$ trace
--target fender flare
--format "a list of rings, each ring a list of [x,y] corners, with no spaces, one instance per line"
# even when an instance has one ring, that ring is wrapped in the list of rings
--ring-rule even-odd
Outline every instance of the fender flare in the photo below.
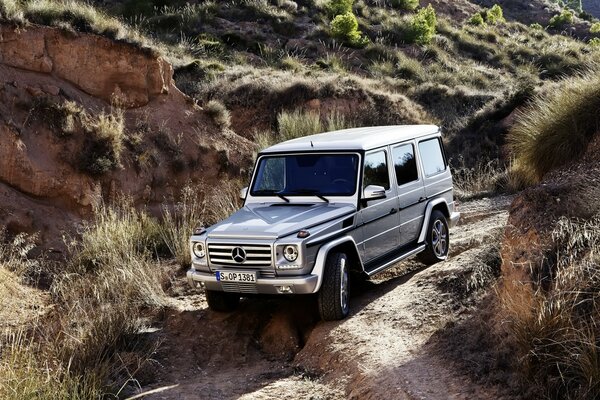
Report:
[[[317,282],[313,293],[317,293],[320,289],[323,279],[323,274],[327,257],[330,250],[335,247],[341,244],[347,243],[351,243],[355,249],[360,261],[362,266],[362,260],[360,260],[360,254],[353,238],[349,236],[345,236],[327,243],[320,247],[319,251],[318,251],[314,267],[313,268],[311,274],[317,276]]]
[[[439,198],[429,202],[426,208],[424,220],[420,234],[418,238],[418,243],[421,243],[425,241],[425,239],[431,216],[434,207],[440,204],[444,204],[446,209],[446,213],[449,214],[449,210],[447,202],[443,198]]]

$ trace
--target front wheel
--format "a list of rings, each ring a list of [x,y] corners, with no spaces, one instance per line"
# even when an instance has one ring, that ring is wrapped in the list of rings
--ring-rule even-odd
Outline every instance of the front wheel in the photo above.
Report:
[[[220,291],[206,290],[206,298],[209,308],[215,311],[226,312],[234,311],[237,307],[239,303],[240,298],[239,294],[235,293],[229,293]]]
[[[318,294],[318,302],[319,312],[322,319],[327,321],[336,320],[340,320],[346,317],[349,312],[349,286],[348,259],[345,253],[339,252],[333,252],[328,255],[325,266],[323,280],[321,288]]]
[[[426,249],[419,254],[419,258],[425,265],[431,265],[444,260],[447,258],[449,249],[449,232],[447,220],[444,214],[438,210],[434,210],[431,216],[429,225],[426,236]]]

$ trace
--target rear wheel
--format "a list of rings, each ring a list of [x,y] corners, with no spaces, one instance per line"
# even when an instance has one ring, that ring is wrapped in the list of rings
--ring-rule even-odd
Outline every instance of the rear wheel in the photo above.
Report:
[[[348,259],[345,253],[339,252],[333,252],[328,255],[325,266],[322,285],[318,295],[318,305],[321,318],[326,321],[333,320],[340,320],[346,317],[349,312],[349,284]]]
[[[235,310],[239,304],[240,298],[239,294],[235,293],[229,293],[220,291],[206,290],[206,298],[209,308],[215,311],[225,312],[229,312]]]
[[[426,249],[418,255],[420,260],[427,265],[431,265],[444,260],[447,258],[449,249],[449,232],[447,220],[444,214],[438,210],[434,210],[431,215],[429,225],[426,236]]]

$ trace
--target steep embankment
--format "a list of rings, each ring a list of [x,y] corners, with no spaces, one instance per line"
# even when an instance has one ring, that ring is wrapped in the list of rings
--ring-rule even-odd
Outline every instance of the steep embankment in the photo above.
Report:
[[[252,148],[250,143],[232,132],[221,128],[174,85],[171,66],[158,55],[125,43],[120,43],[101,36],[33,25],[19,26],[2,22],[0,26],[0,223],[13,232],[40,232],[43,243],[60,247],[60,230],[72,230],[73,226],[89,214],[94,204],[124,194],[132,197],[135,204],[156,207],[164,201],[172,201],[188,181],[210,184],[221,176],[241,174],[249,164]]]

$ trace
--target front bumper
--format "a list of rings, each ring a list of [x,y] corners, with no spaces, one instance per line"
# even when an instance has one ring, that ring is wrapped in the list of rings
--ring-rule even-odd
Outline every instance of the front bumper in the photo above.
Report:
[[[232,283],[224,284],[216,280],[215,274],[190,269],[187,273],[188,283],[193,286],[197,282],[203,283],[207,290],[234,292],[241,293],[278,294],[306,294],[315,293],[318,280],[318,275],[306,275],[297,277],[275,278],[258,278],[256,283],[248,283],[238,284]],[[280,287],[289,287],[289,291],[282,291]]]
[[[458,212],[452,212],[450,216],[449,223],[450,227],[453,227],[457,225],[460,218],[460,213]]]

